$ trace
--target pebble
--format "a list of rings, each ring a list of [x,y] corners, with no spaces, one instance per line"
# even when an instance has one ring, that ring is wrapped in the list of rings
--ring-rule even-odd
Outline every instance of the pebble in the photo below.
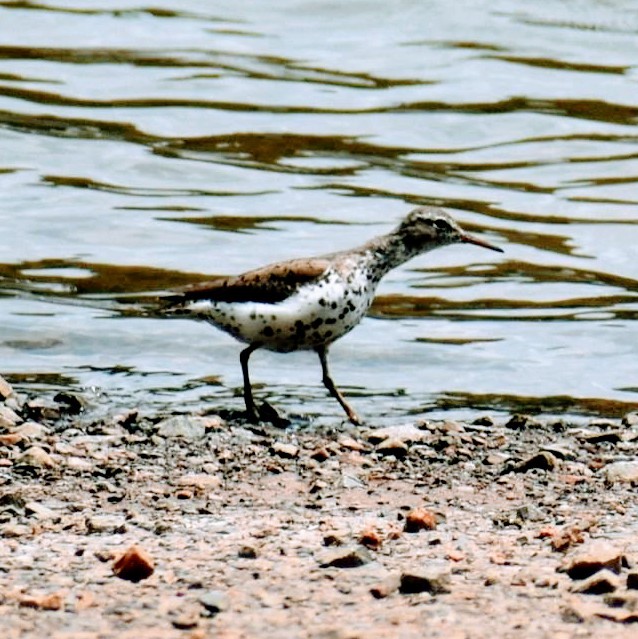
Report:
[[[0,405],[0,427],[7,429],[13,428],[15,426],[19,423],[23,421],[21,417],[12,409],[4,405]]]
[[[570,590],[575,593],[588,594],[603,594],[616,591],[620,585],[620,580],[618,575],[608,569],[603,569],[593,574],[589,577],[573,585]]]
[[[556,456],[547,450],[543,450],[523,461],[512,469],[515,472],[526,472],[533,469],[537,469],[551,471],[557,467],[559,462]]]
[[[110,515],[94,515],[86,519],[86,523],[87,531],[91,534],[114,533],[121,534],[126,532],[126,527],[121,517]]]
[[[11,385],[0,375],[0,397],[5,399],[12,395],[14,391]]]
[[[559,567],[559,571],[567,573],[570,578],[578,580],[585,579],[598,572],[605,569],[618,574],[620,573],[623,561],[623,552],[608,542],[601,540],[596,540],[582,547],[572,555],[565,558],[563,564]]]
[[[387,597],[399,589],[401,582],[401,577],[397,574],[389,576],[370,588],[371,595],[376,599],[381,599]]]
[[[400,442],[404,444],[422,442],[431,437],[429,433],[416,427],[413,423],[385,427],[371,430],[365,433],[366,439],[374,444],[379,444],[385,441],[390,440]]]
[[[38,597],[30,596],[25,597],[20,600],[20,607],[37,609],[41,610],[56,611],[61,609],[64,603],[64,599],[61,594],[57,593]]]
[[[30,439],[41,439],[49,434],[50,430],[45,426],[37,422],[32,421],[28,421],[15,428],[13,432]]]
[[[51,509],[38,502],[30,501],[25,504],[25,513],[30,516],[33,516],[38,519],[41,520],[53,519],[58,515]]]
[[[207,425],[210,420],[207,418],[194,416],[180,415],[176,415],[163,420],[157,424],[157,434],[162,437],[167,438],[181,438],[193,440],[202,439],[206,435]]]
[[[442,594],[451,592],[450,585],[451,580],[449,570],[434,566],[433,567],[414,570],[401,574],[400,580],[399,591],[403,594],[414,594],[423,592],[427,592],[431,594]]]
[[[203,606],[210,616],[215,615],[228,609],[229,602],[226,593],[218,590],[213,590],[202,593],[198,598],[198,602]]]
[[[394,438],[388,438],[379,444],[376,449],[377,452],[384,456],[393,456],[398,459],[404,458],[408,452],[408,446],[401,440]]]
[[[622,420],[622,425],[626,427],[634,427],[638,426],[638,412],[631,412],[624,416]]]
[[[424,508],[417,508],[407,513],[405,520],[404,531],[410,533],[415,533],[424,530],[435,530],[437,523],[435,514]]]
[[[506,428],[517,430],[524,430],[541,426],[540,425],[540,422],[532,417],[528,415],[522,414],[514,414],[511,418],[506,424]]]
[[[33,399],[26,402],[24,409],[27,416],[35,421],[39,421],[43,420],[48,421],[54,421],[60,419],[62,412],[59,405],[40,399]]]
[[[329,567],[342,568],[355,568],[366,564],[374,560],[371,554],[366,548],[359,546],[348,546],[338,548],[324,553],[320,559],[320,567],[325,568]]]
[[[204,492],[216,489],[221,486],[221,480],[216,475],[212,475],[205,473],[196,473],[192,474],[187,474],[180,477],[176,482],[178,486],[193,488],[200,492]]]
[[[22,465],[37,468],[53,468],[57,466],[57,462],[43,449],[37,446],[34,446],[29,448],[16,459],[16,463]]]
[[[154,564],[152,558],[142,549],[138,545],[133,545],[118,558],[113,564],[112,568],[115,575],[122,579],[136,583],[151,576],[154,571]]]
[[[621,483],[638,483],[638,461],[619,461],[607,465],[604,470],[606,480],[610,483],[620,482]]]
[[[300,450],[295,445],[277,441],[278,442],[274,442],[271,448],[271,453],[285,459],[292,459],[298,456]]]
[[[638,572],[630,572],[627,576],[627,580],[626,585],[628,589],[637,590],[638,590]]]

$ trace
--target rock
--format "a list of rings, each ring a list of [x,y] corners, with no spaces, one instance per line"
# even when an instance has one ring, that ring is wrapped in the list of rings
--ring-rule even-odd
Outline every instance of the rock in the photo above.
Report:
[[[0,375],[0,398],[5,399],[13,395],[13,389],[11,385]]]
[[[638,572],[630,572],[627,576],[627,580],[626,585],[628,589],[634,589],[638,590]]]
[[[9,433],[0,435],[0,446],[14,446],[23,441],[24,441],[24,437],[19,434],[14,432],[15,433]]]
[[[21,417],[12,409],[4,405],[0,405],[0,428],[11,429],[19,423],[23,421]]]
[[[13,432],[30,439],[41,439],[50,433],[49,429],[43,425],[33,421],[28,421],[15,428]]]
[[[515,472],[527,472],[532,469],[539,469],[549,471],[551,471],[555,469],[559,463],[557,458],[549,451],[543,450],[523,461],[511,469]]]
[[[633,484],[638,483],[638,461],[619,461],[606,465],[604,471],[607,482],[612,483],[629,483]]]
[[[382,543],[382,538],[378,531],[374,527],[369,527],[361,532],[358,538],[358,543],[372,550],[377,550],[381,547]]]
[[[39,399],[34,399],[27,402],[24,407],[24,411],[28,418],[37,421],[54,421],[60,419],[62,412],[60,406],[56,404]]]
[[[401,578],[397,573],[389,576],[380,582],[371,587],[370,590],[371,595],[376,599],[381,599],[387,597],[399,589]]]
[[[320,560],[320,567],[325,568],[329,567],[342,568],[355,568],[371,562],[373,558],[369,551],[365,548],[360,546],[351,546],[347,547],[342,547],[326,552]]]
[[[617,574],[620,573],[623,561],[623,552],[608,542],[601,540],[597,540],[582,547],[572,555],[568,556],[558,570],[562,572],[566,572],[570,578],[578,580],[585,579],[598,572],[605,569]]]
[[[75,415],[81,413],[85,407],[85,402],[83,398],[77,394],[61,391],[56,394],[53,399],[56,403],[60,404],[64,411],[69,414]]]
[[[285,459],[292,459],[298,456],[299,450],[295,445],[277,441],[278,442],[274,442],[270,450],[271,454],[273,454]]]
[[[56,611],[62,609],[64,603],[64,599],[62,595],[58,593],[37,597],[33,596],[28,596],[21,599],[19,603],[20,607],[31,608],[42,610]]]
[[[136,545],[133,545],[116,560],[113,565],[113,571],[116,576],[122,579],[136,583],[151,576],[154,571],[154,564],[152,558],[142,549]]]
[[[584,432],[577,438],[581,441],[588,444],[597,444],[606,442],[615,443],[622,441],[623,437],[623,432],[619,430],[609,430],[601,432],[592,432],[590,431]]]
[[[312,451],[310,455],[311,458],[320,463],[325,461],[330,458],[330,454],[326,448],[321,447]]]
[[[409,512],[406,516],[404,528],[404,531],[410,533],[415,533],[424,530],[434,530],[437,524],[435,514],[424,508],[418,508]]]
[[[37,502],[31,501],[25,504],[25,514],[28,516],[32,516],[39,520],[43,520],[52,519],[56,517],[56,513],[51,509]]]
[[[589,577],[573,585],[570,590],[575,593],[586,594],[603,594],[613,592],[620,586],[620,580],[618,575],[605,568],[593,574]]]
[[[228,609],[229,602],[226,593],[216,590],[203,592],[198,598],[198,602],[205,608],[210,617]]]
[[[182,438],[192,440],[202,439],[206,434],[207,425],[210,419],[202,417],[183,415],[177,415],[161,421],[157,425],[157,434],[162,437],[167,438]]]
[[[514,414],[511,418],[506,424],[506,428],[517,430],[524,430],[537,427],[541,424],[539,421],[528,415],[522,414]]]
[[[258,555],[257,551],[254,547],[246,545],[240,548],[238,552],[238,557],[245,559],[256,559]]]
[[[388,438],[382,442],[377,446],[376,451],[385,456],[393,456],[398,459],[404,458],[408,452],[408,446],[403,441],[393,438]]]
[[[86,519],[86,523],[87,531],[91,534],[101,534],[105,533],[112,534],[122,534],[126,532],[126,525],[121,517],[114,515],[94,515]]]
[[[632,412],[625,415],[622,420],[622,425],[625,427],[638,427],[638,411],[636,412]]]
[[[418,428],[412,423],[398,425],[375,429],[368,431],[364,434],[367,440],[374,444],[379,444],[384,441],[391,440],[407,444],[422,442],[431,437],[429,433]]]
[[[401,574],[400,580],[399,591],[403,594],[414,594],[423,592],[427,592],[431,594],[442,594],[451,592],[450,585],[451,580],[449,571],[444,568],[434,567],[413,570]]]
[[[34,445],[28,449],[16,459],[16,463],[20,465],[25,466],[42,469],[47,468],[53,468],[57,466],[57,462],[43,449]]]
[[[212,475],[205,473],[195,473],[191,474],[186,474],[180,477],[176,482],[178,486],[194,488],[196,492],[204,493],[219,488],[221,485],[221,480],[216,475]]]

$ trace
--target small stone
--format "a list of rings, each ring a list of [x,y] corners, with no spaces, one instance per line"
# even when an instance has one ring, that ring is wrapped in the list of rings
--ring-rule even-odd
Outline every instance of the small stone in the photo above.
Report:
[[[638,572],[630,572],[627,576],[627,582],[626,584],[628,589],[630,589],[634,590],[634,589],[638,590]]]
[[[593,574],[589,577],[573,585],[571,589],[572,592],[584,594],[603,594],[613,592],[620,586],[620,581],[618,575],[609,570],[603,569]]]
[[[522,414],[514,414],[511,418],[506,424],[506,428],[517,430],[524,430],[537,427],[541,424],[537,420],[532,417],[528,415]]]
[[[7,446],[9,447],[14,446],[23,441],[24,441],[24,437],[19,434],[14,432],[15,433],[9,433],[0,435],[0,446]]]
[[[597,444],[606,442],[611,443],[617,443],[622,441],[623,437],[623,432],[618,430],[610,430],[602,432],[588,432],[581,435],[578,439],[585,443],[592,444]]]
[[[405,424],[375,429],[368,431],[365,435],[366,439],[374,444],[379,444],[387,440],[391,440],[407,444],[422,442],[431,437],[429,433],[416,427],[413,423]]]
[[[122,579],[136,583],[151,576],[154,571],[154,564],[152,558],[142,549],[136,545],[133,545],[114,562],[113,567],[113,571],[116,576]]]
[[[351,437],[346,436],[339,438],[338,443],[340,447],[350,450],[354,451],[359,452],[366,450],[366,446],[360,442]]]
[[[15,428],[13,432],[30,439],[41,439],[49,434],[50,430],[45,426],[33,421],[28,421]]]
[[[533,469],[537,469],[551,471],[555,469],[559,463],[557,458],[551,453],[549,451],[543,450],[523,461],[512,469],[515,472],[526,472]]]
[[[612,483],[629,483],[633,484],[638,483],[638,461],[620,461],[606,465],[604,471],[607,482]]]
[[[60,404],[66,413],[74,415],[81,413],[85,407],[85,400],[79,395],[65,391],[60,391],[53,398],[56,403]]]
[[[278,441],[273,444],[271,448],[271,453],[285,459],[293,459],[298,456],[299,450],[297,446]]]
[[[400,578],[399,591],[403,594],[414,594],[423,592],[427,592],[434,595],[447,593],[451,592],[450,585],[450,574],[447,570],[434,567],[429,569],[415,570],[403,573]]]
[[[57,593],[38,597],[32,596],[27,596],[20,600],[20,607],[37,609],[42,610],[54,611],[59,610],[63,607],[64,599],[61,594]]]
[[[310,457],[316,461],[321,463],[330,458],[330,454],[325,447],[315,449],[311,454]]]
[[[203,592],[198,598],[198,602],[205,608],[210,617],[228,609],[229,602],[226,593],[216,590]]]
[[[373,558],[369,551],[365,548],[360,546],[341,547],[331,551],[325,552],[320,561],[320,567],[325,568],[329,567],[342,568],[355,568],[371,562]]]
[[[5,399],[11,396],[14,392],[12,386],[0,375],[0,398]]]
[[[106,533],[111,534],[115,533],[120,534],[126,532],[126,526],[123,521],[119,516],[107,515],[94,515],[86,519],[86,523],[87,531],[91,534],[102,534]]]
[[[76,456],[70,456],[65,459],[66,466],[70,469],[77,472],[88,472],[92,471],[93,467],[93,463],[88,459]]]
[[[32,516],[40,520],[45,520],[52,519],[56,517],[56,513],[51,509],[37,502],[32,501],[25,504],[25,514],[28,516]]]
[[[205,438],[208,418],[184,415],[175,415],[159,422],[157,425],[157,434],[162,437],[167,438],[182,438],[192,440]]]
[[[598,572],[605,569],[618,574],[620,573],[623,561],[623,552],[609,543],[602,540],[592,542],[582,547],[572,555],[565,558],[565,560],[558,570],[562,572],[566,572],[570,578],[578,580],[585,579]]]
[[[410,533],[415,533],[424,530],[434,530],[437,525],[436,517],[434,513],[424,508],[417,508],[407,513],[405,520],[404,531]]]
[[[371,595],[376,599],[381,599],[387,597],[399,589],[401,581],[400,575],[395,574],[389,576],[370,588]]]
[[[60,419],[62,412],[59,405],[43,400],[37,399],[31,400],[25,403],[24,411],[29,419],[36,421],[54,421]]]
[[[3,405],[0,405],[0,428],[11,429],[19,423],[23,421],[21,417],[13,410],[7,406]]]
[[[358,542],[362,545],[372,550],[377,550],[381,547],[382,543],[382,538],[378,531],[375,528],[371,527],[367,528],[361,532],[358,538]]]
[[[177,481],[178,486],[194,488],[198,492],[207,492],[219,488],[221,485],[221,480],[215,475],[204,473],[196,473],[194,474],[187,474],[180,477]]]
[[[379,444],[376,449],[381,455],[388,456],[393,456],[398,459],[404,458],[408,452],[408,446],[403,441],[392,438],[388,438]]]
[[[238,552],[238,557],[246,559],[256,559],[258,555],[257,551],[254,547],[246,545],[241,547]]]
[[[16,459],[16,463],[20,465],[43,469],[44,468],[53,468],[57,466],[57,462],[43,449],[34,445],[28,449]]]
[[[638,427],[638,412],[632,412],[625,415],[622,420],[622,425],[625,427]]]

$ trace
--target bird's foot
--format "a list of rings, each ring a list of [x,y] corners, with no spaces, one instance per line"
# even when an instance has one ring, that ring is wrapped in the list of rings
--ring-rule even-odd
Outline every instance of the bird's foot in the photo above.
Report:
[[[286,416],[281,414],[277,409],[268,402],[264,401],[259,409],[259,416],[261,420],[269,423],[278,428],[285,428],[289,426],[291,422]]]
[[[351,423],[357,426],[363,425],[363,423],[364,423],[362,419],[354,410],[350,409],[347,413],[348,418]]]

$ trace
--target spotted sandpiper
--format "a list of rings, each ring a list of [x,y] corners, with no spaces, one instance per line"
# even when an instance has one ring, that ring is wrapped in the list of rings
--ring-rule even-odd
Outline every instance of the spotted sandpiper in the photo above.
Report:
[[[257,423],[260,415],[253,397],[248,365],[250,355],[259,348],[285,353],[300,350],[314,350],[319,356],[325,388],[339,403],[352,423],[360,424],[361,420],[336,386],[330,374],[328,363],[328,350],[331,344],[354,328],[362,319],[372,302],[377,285],[383,276],[416,255],[453,243],[467,243],[502,252],[500,248],[467,233],[441,208],[425,206],[414,209],[392,232],[372,239],[359,247],[318,257],[293,259],[268,265],[237,276],[229,276],[187,290],[171,298],[167,310],[172,315],[185,315],[211,323],[247,345],[240,355],[244,387],[244,397],[248,419]]]

